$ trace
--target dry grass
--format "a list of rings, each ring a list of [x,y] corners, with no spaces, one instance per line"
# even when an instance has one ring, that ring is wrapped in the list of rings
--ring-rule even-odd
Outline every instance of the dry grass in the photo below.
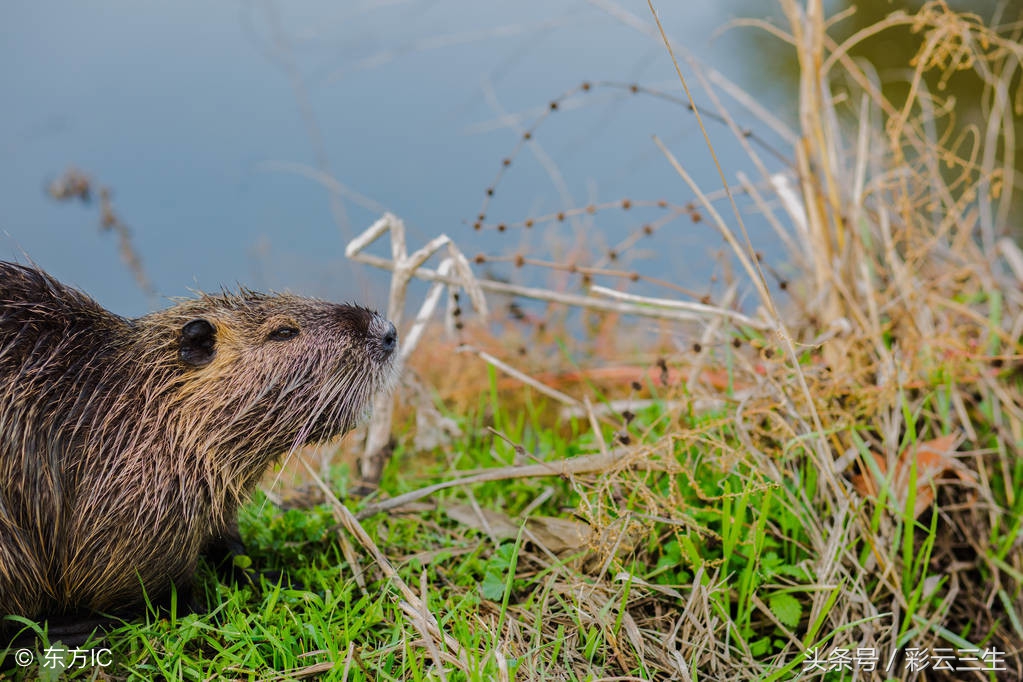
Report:
[[[782,1],[789,28],[766,27],[795,48],[802,71],[792,173],[773,174],[706,74],[680,63],[683,103],[692,110],[686,79],[695,80],[718,109],[708,112],[733,133],[765,175],[736,184],[780,232],[797,272],[781,293],[769,286],[737,210],[720,212],[719,196],[699,188],[661,147],[696,198],[688,207],[648,200],[674,218],[697,215],[719,229],[759,298],[758,325],[736,325],[721,315],[699,315],[698,342],[668,351],[667,363],[625,364],[607,333],[584,353],[596,367],[562,374],[543,364],[551,355],[532,352],[562,319],[532,320],[539,335],[522,341],[490,340],[491,351],[581,403],[586,395],[639,399],[664,376],[657,398],[689,408],[663,410],[639,426],[619,409],[589,409],[591,451],[612,455],[613,465],[598,474],[572,475],[568,483],[587,531],[582,555],[569,560],[520,535],[514,577],[532,585],[523,598],[476,614],[505,659],[517,659],[519,679],[674,676],[680,679],[769,679],[800,674],[810,648],[870,648],[902,667],[910,650],[995,648],[1006,679],[1023,674],[1023,549],[1021,545],[1023,402],[1019,369],[1023,303],[1020,252],[1005,232],[1017,174],[1011,164],[1018,99],[1011,88],[1023,58],[1023,44],[934,2],[912,15],[900,13],[840,45],[831,40],[819,2]],[[905,101],[886,100],[874,75],[847,56],[853,42],[896,25],[910,25],[922,38]],[[987,85],[985,125],[959,130],[950,107],[922,84],[927,71],[971,70]],[[476,257],[477,264],[500,260],[577,277],[586,290],[596,274],[636,283],[646,276],[614,268],[606,256],[574,251],[571,258],[549,263],[526,255]],[[419,372],[457,405],[482,382],[469,371],[430,372],[451,350],[434,345]],[[644,204],[625,199],[489,227],[504,231]],[[690,580],[674,586],[641,578],[665,560],[668,545],[680,548],[676,564]],[[522,149],[536,142],[539,122],[523,132]],[[785,572],[768,570],[768,556],[784,557]],[[620,257],[638,241],[631,237],[610,251]],[[475,228],[487,229],[485,204]],[[486,194],[492,197],[510,159]],[[707,415],[696,414],[695,405],[714,406]],[[651,235],[668,219],[635,234]],[[597,88],[586,83],[566,98]],[[799,609],[780,596],[795,595]]]

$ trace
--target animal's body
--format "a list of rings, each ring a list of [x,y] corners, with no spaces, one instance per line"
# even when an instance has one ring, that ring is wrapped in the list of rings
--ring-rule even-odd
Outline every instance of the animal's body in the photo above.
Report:
[[[264,295],[249,291],[202,296],[134,320],[114,315],[83,294],[30,267],[0,262],[0,617],[13,614],[35,619],[93,613],[127,614],[167,593],[172,585],[188,588],[201,551],[233,537],[236,510],[274,460],[299,445],[331,439],[350,429],[367,410],[374,392],[388,389],[394,378],[397,340],[393,324],[365,308],[285,295]]]

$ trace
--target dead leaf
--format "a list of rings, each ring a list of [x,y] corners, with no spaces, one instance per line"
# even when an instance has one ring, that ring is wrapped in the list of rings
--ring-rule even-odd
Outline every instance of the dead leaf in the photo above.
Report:
[[[527,518],[525,523],[527,539],[541,544],[553,553],[558,554],[583,549],[589,545],[592,534],[592,530],[589,525],[576,520],[557,517],[535,516]],[[482,508],[478,510],[469,505],[450,505],[445,508],[445,513],[454,520],[464,525],[501,540],[517,538],[521,524],[507,515],[493,510]]]
[[[456,504],[444,506],[444,511],[450,518],[466,526],[477,530],[500,540],[517,538],[519,531],[519,524],[515,522],[507,515],[499,512],[484,508],[477,509],[470,505]]]
[[[959,434],[948,434],[916,445],[903,451],[898,457],[890,483],[893,501],[903,509],[908,499],[912,463],[916,462],[916,490],[914,508],[914,519],[918,517],[933,504],[937,485],[948,481],[940,480],[949,473],[964,483],[975,483],[975,477],[958,460],[955,455],[959,439]],[[851,479],[854,487],[862,496],[876,498],[888,474],[886,459],[875,453],[870,453],[877,465],[881,479],[875,479],[873,471],[867,470]]]
[[[590,545],[593,529],[586,523],[571,519],[556,517],[537,516],[528,518],[526,522],[526,528],[532,533],[533,538],[555,554],[559,555],[566,552],[577,551]]]

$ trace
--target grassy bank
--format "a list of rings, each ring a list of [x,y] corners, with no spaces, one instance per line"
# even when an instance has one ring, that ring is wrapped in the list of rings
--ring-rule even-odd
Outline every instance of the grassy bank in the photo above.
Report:
[[[258,495],[240,519],[254,566],[287,571],[292,586],[223,584],[207,569],[201,577],[211,612],[128,625],[95,646],[110,649],[112,665],[71,671],[82,678],[483,680],[782,679],[1018,679],[1023,677],[1023,385],[1019,341],[1023,325],[1023,256],[1007,233],[1016,174],[1011,148],[1023,44],[934,3],[912,16],[894,15],[875,31],[908,24],[923,38],[906,100],[886,100],[872,73],[829,39],[818,5],[782,1],[790,26],[770,29],[792,43],[801,63],[800,109],[789,172],[739,182],[717,200],[693,185],[678,164],[680,190],[732,248],[741,281],[755,299],[747,323],[736,322],[732,303],[720,300],[689,325],[661,322],[659,340],[640,350],[608,331],[639,323],[629,316],[602,316],[592,338],[572,339],[553,306],[542,327],[497,319],[505,334],[465,328],[462,339],[514,365],[559,394],[524,385],[472,353],[459,353],[440,339],[418,349],[409,362],[420,393],[406,387],[395,427],[397,446],[374,495],[356,499],[350,467],[339,464],[288,511]],[[985,117],[962,135],[940,98],[924,88],[923,73],[971,69],[986,83]],[[770,285],[730,200],[740,192],[790,243],[792,276]],[[385,501],[447,480],[454,483],[392,509]],[[741,141],[748,138],[724,105],[713,113]],[[693,74],[681,63],[679,97],[685,97]],[[50,673],[38,664],[20,670],[31,679]]]

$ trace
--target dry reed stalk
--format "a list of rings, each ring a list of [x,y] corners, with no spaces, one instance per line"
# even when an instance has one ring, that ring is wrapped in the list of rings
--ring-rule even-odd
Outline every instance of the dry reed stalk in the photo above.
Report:
[[[1010,613],[1022,610],[1023,557],[1017,552],[994,555],[987,536],[1008,529],[1004,500],[1014,499],[1015,446],[1023,437],[1023,400],[1019,387],[994,370],[1021,360],[1017,342],[1023,327],[1023,256],[996,228],[1007,215],[1014,174],[1009,157],[995,152],[1012,141],[1010,87],[1023,56],[1020,44],[932,2],[913,15],[900,12],[838,44],[819,0],[780,0],[789,27],[768,29],[792,45],[799,59],[799,127],[793,132],[713,72],[702,68],[668,39],[656,17],[646,22],[610,0],[591,0],[621,21],[659,39],[674,56],[680,84],[712,151],[714,147],[686,80],[703,87],[712,114],[743,146],[761,177],[731,186],[721,170],[721,189],[703,190],[659,140],[662,152],[730,248],[760,303],[756,316],[732,308],[640,295],[593,285],[580,295],[474,278],[467,260],[458,274],[448,266],[402,270],[392,294],[414,276],[435,283],[410,338],[413,347],[444,288],[477,287],[478,295],[507,294],[603,312],[706,325],[696,363],[706,363],[712,341],[734,341],[758,350],[730,355],[730,392],[689,381],[687,400],[717,399],[732,439],[715,422],[678,422],[660,439],[629,450],[624,459],[607,440],[590,402],[556,390],[489,353],[478,357],[587,416],[598,454],[483,473],[442,483],[363,509],[366,515],[452,487],[511,477],[569,475],[580,500],[577,512],[600,534],[617,528],[662,526],[714,535],[685,517],[680,488],[689,472],[679,453],[705,452],[725,470],[740,463],[750,468],[749,490],[779,490],[777,501],[804,526],[809,583],[796,586],[809,596],[808,620],[819,625],[818,635],[853,633],[862,647],[929,646],[948,640],[949,622],[974,623],[977,604],[1002,605]],[[693,585],[674,594],[633,579],[631,586],[678,620],[668,632],[623,599],[629,653],[619,635],[607,634],[611,656],[622,670],[637,662],[682,678],[771,678],[804,652],[806,621],[790,628],[758,594],[751,598],[761,632],[781,633],[782,652],[757,662],[731,615],[717,606],[729,588],[719,566],[695,565]],[[970,449],[959,462],[976,479],[971,503],[934,509],[943,525],[972,545],[972,563],[947,569],[956,586],[916,603],[898,540],[909,532],[888,501],[864,499],[849,482],[850,472],[883,463],[891,473],[904,456],[906,434],[919,428],[963,433]],[[925,71],[973,68],[988,87],[990,105],[978,147],[961,153],[937,123],[948,110],[926,87]],[[914,27],[923,37],[905,101],[889,101],[875,75],[849,56],[857,41],[900,27]],[[787,246],[800,275],[791,282],[792,307],[777,304],[734,201],[734,187],[741,187]],[[721,100],[725,93],[793,143],[794,173],[771,171]],[[405,249],[399,221],[387,215],[349,246],[350,257],[399,272]],[[612,542],[596,550],[600,567],[589,595],[571,594],[576,619],[604,628],[601,613],[622,596],[603,579],[623,574],[614,566],[622,545]],[[506,259],[562,272],[624,276],[609,268],[611,257],[588,267],[516,257]],[[401,245],[389,260],[365,253],[365,246],[388,230]],[[991,630],[994,643],[1003,648],[1023,639],[1018,619],[1012,627]],[[544,219],[563,221],[612,206],[574,206]],[[691,478],[690,487],[709,510],[729,495],[706,495]],[[650,472],[669,473],[667,493],[648,486]],[[935,416],[932,397],[949,387],[948,410]],[[567,596],[572,590],[553,572],[546,588]],[[809,467],[826,485],[800,488]],[[840,80],[854,91],[840,102],[831,88]],[[721,196],[730,200],[734,216],[725,217],[716,207]],[[996,576],[993,584],[978,583],[971,570]],[[553,637],[552,623],[540,623],[536,631]],[[527,149],[532,130],[517,122]],[[615,248],[625,250],[639,243],[632,235]],[[735,327],[747,328],[754,339],[739,338]],[[524,656],[521,671],[537,663]],[[544,601],[562,617],[565,608]]]

